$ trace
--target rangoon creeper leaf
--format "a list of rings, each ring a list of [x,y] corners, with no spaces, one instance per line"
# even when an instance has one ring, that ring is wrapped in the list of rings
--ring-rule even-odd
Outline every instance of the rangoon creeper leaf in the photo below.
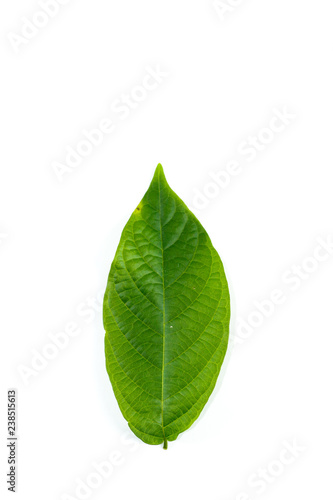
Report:
[[[104,314],[106,366],[120,409],[134,434],[146,443],[155,445],[163,443],[166,450],[168,441],[173,441],[197,419],[213,390],[227,349],[230,313],[230,303],[228,286],[221,260],[202,225],[168,185],[161,165],[158,165],[149,189],[125,226],[110,272],[104,300]]]

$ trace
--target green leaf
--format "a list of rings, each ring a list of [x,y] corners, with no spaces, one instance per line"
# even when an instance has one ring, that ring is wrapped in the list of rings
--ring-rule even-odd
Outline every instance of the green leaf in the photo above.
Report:
[[[166,450],[168,441],[173,441],[197,419],[213,390],[227,349],[230,312],[230,303],[228,287],[221,260],[204,228],[183,202],[170,188],[165,178],[162,166],[158,164],[151,185],[124,228],[109,276],[104,301],[104,314],[106,366],[121,411],[135,435],[148,444],[163,444]]]

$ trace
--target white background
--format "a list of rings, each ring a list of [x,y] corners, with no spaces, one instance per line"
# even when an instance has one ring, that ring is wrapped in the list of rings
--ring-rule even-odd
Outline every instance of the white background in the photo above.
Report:
[[[35,500],[84,498],[75,492],[78,481],[97,480],[93,463],[107,460],[110,454],[119,452],[112,474],[85,497],[99,499],[110,498],[245,500],[258,498],[294,500],[332,497],[332,297],[333,255],[321,250],[321,263],[312,259],[319,240],[333,235],[332,218],[332,6],[330,0],[244,0],[219,16],[212,0],[125,0],[73,0],[59,7],[59,12],[15,51],[8,35],[20,35],[25,23],[42,10],[36,0],[2,0],[0,9],[1,29],[1,178],[0,183],[1,425],[1,490],[7,498],[6,393],[11,386],[18,390],[18,471],[17,498]],[[164,451],[133,438],[118,408],[105,370],[100,300],[122,228],[143,195],[159,162],[163,164],[169,184],[193,210],[200,192],[213,196],[202,210],[194,209],[224,261],[232,298],[232,341],[216,390],[198,421]],[[84,137],[81,131],[95,129],[103,118],[115,119],[115,130],[60,182],[54,170],[54,162],[64,162],[68,146],[75,147]],[[150,66],[168,74],[124,120],[110,109],[112,103],[141,84]],[[237,148],[250,137],[264,134],[276,110],[286,109],[295,118],[249,161]],[[42,353],[51,337],[74,322],[81,331],[41,369],[25,379],[20,373],[22,366],[32,368],[34,353]],[[257,310],[256,301],[268,300],[273,289],[281,290],[284,301],[242,340],[239,324]],[[211,186],[210,172],[221,172],[235,157],[241,166],[225,188]],[[286,441],[302,449],[287,466],[280,463]],[[258,488],[248,483],[262,468],[269,473]],[[306,266],[301,278],[291,280],[293,265]]]

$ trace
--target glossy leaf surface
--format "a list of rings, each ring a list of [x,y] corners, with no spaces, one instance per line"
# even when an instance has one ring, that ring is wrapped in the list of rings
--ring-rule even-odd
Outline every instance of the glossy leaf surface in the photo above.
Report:
[[[227,349],[230,309],[228,286],[220,258],[203,227],[178,196],[171,190],[159,165],[149,188],[124,228],[109,276],[104,302],[105,349],[107,370],[121,411],[133,432],[144,442],[150,444],[160,444],[175,440],[179,434],[189,428],[198,417],[207,401],[215,385]]]

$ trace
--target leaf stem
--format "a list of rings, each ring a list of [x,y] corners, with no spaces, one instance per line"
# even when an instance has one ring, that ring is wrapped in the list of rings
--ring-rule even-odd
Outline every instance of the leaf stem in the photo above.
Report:
[[[168,448],[168,442],[166,438],[164,436],[164,444],[163,449],[167,450]]]

